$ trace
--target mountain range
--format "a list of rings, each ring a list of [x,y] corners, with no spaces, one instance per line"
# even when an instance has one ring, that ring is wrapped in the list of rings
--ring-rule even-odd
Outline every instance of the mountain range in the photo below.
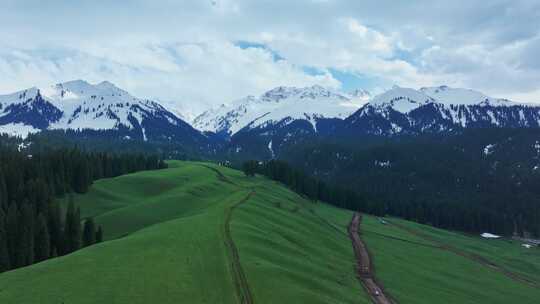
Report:
[[[540,106],[489,97],[477,91],[444,86],[415,89],[396,87],[375,96],[364,90],[345,93],[317,86],[301,88],[291,87],[277,87],[258,96],[248,96],[206,111],[188,123],[181,118],[181,114],[169,110],[156,101],[138,98],[106,81],[94,85],[82,80],[75,80],[43,88],[32,88],[0,96],[0,132],[25,137],[29,134],[46,130],[115,131],[121,139],[157,142],[173,142],[178,144],[216,149],[215,142],[230,155],[241,155],[245,157],[270,158],[277,157],[283,149],[307,138],[342,138],[348,140],[359,140],[364,136],[381,136],[386,137],[432,133],[449,133],[468,128],[535,128],[540,127]]]
[[[34,133],[45,130],[93,130],[98,131],[113,130],[122,135],[124,139],[175,141],[190,144],[205,142],[205,137],[187,123],[155,101],[134,97],[127,92],[106,81],[94,85],[82,80],[75,80],[40,89],[35,87],[10,94],[0,96],[0,132],[8,133],[25,137],[30,133]]]

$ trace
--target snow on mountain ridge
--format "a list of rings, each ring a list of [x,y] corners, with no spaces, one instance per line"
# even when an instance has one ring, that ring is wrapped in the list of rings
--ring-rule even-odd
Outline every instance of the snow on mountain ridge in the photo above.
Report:
[[[371,100],[369,102],[370,105],[383,108],[390,107],[397,111],[402,113],[406,113],[411,111],[423,105],[427,104],[431,102],[435,102],[435,100],[427,95],[419,91],[412,89],[408,88],[394,87],[394,88],[376,96]]]
[[[395,87],[375,97],[359,111],[348,117],[346,123],[349,129],[370,134],[387,135],[393,135],[405,132],[412,134],[417,133],[450,131],[458,128],[479,127],[485,128],[490,127],[535,127],[540,126],[540,105],[523,104],[503,99],[493,98],[473,90],[457,88],[451,88],[446,86],[416,89]]]
[[[507,106],[526,105],[526,104],[514,102],[506,99],[499,99],[490,97],[480,92],[469,89],[457,88],[452,88],[444,85],[436,87],[424,87],[418,90],[410,88],[403,88],[395,86],[391,89],[373,97],[369,102],[370,106],[377,109],[384,110],[389,108],[405,114],[430,103],[437,104],[453,112],[456,107],[463,106]]]
[[[424,87],[418,90],[435,99],[439,103],[446,105],[490,105],[494,106],[517,105],[518,103],[510,101],[506,99],[499,99],[490,97],[480,92],[474,90],[461,88],[452,88],[444,85],[437,87]]]
[[[19,126],[23,125],[30,126],[35,130],[44,129],[86,129],[101,130],[116,129],[123,127],[134,130],[139,129],[145,139],[145,129],[143,121],[155,119],[165,120],[172,125],[178,125],[181,120],[176,116],[159,104],[150,100],[137,98],[107,81],[96,84],[91,84],[83,80],[75,80],[54,85],[41,89],[33,88],[6,95],[0,95],[0,125],[9,126],[1,129],[8,131],[12,130],[14,125]],[[46,107],[46,111],[52,111],[54,117],[49,117],[39,108],[36,113],[31,111],[35,106]],[[33,121],[37,119],[41,123],[38,127]]]
[[[225,132],[231,135],[248,126],[252,128],[271,123],[275,123],[288,118],[290,122],[299,119],[308,120],[316,129],[316,120],[322,118],[345,118],[362,106],[343,94],[338,93],[320,86],[316,85],[303,88],[289,87],[278,87],[263,93],[260,97],[250,96],[234,101],[231,106],[223,105],[218,108],[208,110],[196,118],[193,122],[194,127],[204,131],[210,131],[218,133]]]

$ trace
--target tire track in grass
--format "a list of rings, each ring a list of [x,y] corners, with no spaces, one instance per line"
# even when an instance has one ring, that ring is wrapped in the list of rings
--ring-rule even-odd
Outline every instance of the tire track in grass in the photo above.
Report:
[[[216,168],[209,165],[206,165],[202,164],[201,166],[211,170],[217,174],[218,179],[222,181],[236,186],[241,187],[241,186],[232,181],[219,170]]]
[[[361,217],[359,213],[355,212],[348,228],[349,236],[351,240],[356,259],[356,272],[358,280],[360,281],[373,302],[377,304],[394,304],[395,302],[391,300],[389,296],[385,294],[381,284],[377,282],[374,274],[373,267],[367,248],[360,237],[359,232]]]
[[[233,210],[249,200],[256,192],[252,191],[247,194],[247,196],[233,205],[225,209],[224,236],[225,244],[229,252],[230,262],[233,275],[233,280],[238,298],[241,304],[250,304],[254,303],[252,295],[245,274],[241,265],[238,250],[232,238],[230,226]]]
[[[450,252],[480,264],[500,273],[515,281],[534,287],[540,287],[538,283],[523,276],[517,273],[510,271],[480,255],[464,251],[450,245],[441,242],[430,236],[400,224],[392,222],[386,221],[396,227],[411,234],[430,242],[436,245],[437,248]]]
[[[223,232],[224,230],[224,241],[227,248],[233,277],[233,281],[239,303],[244,304],[252,304],[254,303],[253,299],[246,276],[241,265],[238,250],[233,240],[230,226],[233,210],[249,200],[256,192],[252,189],[243,199],[229,207],[225,207],[225,218]],[[217,168],[207,165],[200,165],[216,173],[218,179],[223,182],[228,183],[241,188],[243,187],[235,183],[226,176]]]

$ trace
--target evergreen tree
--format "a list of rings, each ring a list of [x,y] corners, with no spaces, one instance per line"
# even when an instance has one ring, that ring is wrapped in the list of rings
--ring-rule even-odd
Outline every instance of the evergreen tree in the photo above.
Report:
[[[96,241],[96,233],[95,226],[93,218],[90,218],[85,221],[84,225],[83,234],[83,247],[86,247],[91,245],[95,243]]]
[[[91,182],[91,177],[89,169],[88,162],[85,156],[80,156],[80,159],[77,165],[75,172],[75,178],[73,186],[73,189],[78,193],[86,193]]]
[[[50,237],[51,255],[53,250],[58,254],[64,253],[64,238],[60,207],[57,202],[53,202],[49,205],[48,220],[48,225]]]
[[[8,210],[6,222],[7,243],[8,251],[10,259],[11,267],[18,267],[17,261],[20,260],[18,257],[19,228],[18,218],[19,216],[19,212],[16,204],[12,203],[9,207]]]
[[[244,163],[242,167],[243,171],[246,176],[253,177],[257,171],[257,167],[258,165],[257,161],[248,161]]]
[[[106,177],[112,177],[136,171],[166,167],[165,163],[156,156],[125,154],[93,153],[83,152],[77,149],[37,149],[33,157],[29,157],[24,153],[0,143],[0,212],[2,219],[0,226],[0,269],[12,269],[30,264],[47,258],[72,252],[80,248],[82,235],[79,209],[75,210],[73,206],[64,219],[60,207],[53,199],[63,196],[72,191],[82,193],[87,191],[93,180]],[[98,238],[102,230],[86,236],[86,241]]]
[[[50,256],[52,258],[58,257],[58,252],[56,248],[53,248]]]
[[[8,249],[7,234],[7,221],[6,216],[3,210],[0,209],[0,273],[10,269],[10,258]]]
[[[81,240],[80,229],[80,208],[75,209],[72,195],[70,199],[68,206],[67,212],[66,212],[64,240],[65,240],[65,253],[70,253],[79,249]]]
[[[101,226],[99,226],[97,231],[96,234],[96,243],[99,243],[103,241],[103,231]]]
[[[19,217],[20,232],[18,240],[18,247],[17,251],[18,253],[16,263],[19,266],[25,266],[33,264],[34,260],[34,213],[33,208],[29,203],[25,203],[22,208]]]
[[[6,181],[2,170],[0,167],[0,208],[7,212],[8,204],[8,197]]]
[[[50,237],[49,232],[45,218],[43,214],[39,214],[37,221],[36,231],[35,236],[35,258],[37,262],[42,261],[49,258],[50,254]]]

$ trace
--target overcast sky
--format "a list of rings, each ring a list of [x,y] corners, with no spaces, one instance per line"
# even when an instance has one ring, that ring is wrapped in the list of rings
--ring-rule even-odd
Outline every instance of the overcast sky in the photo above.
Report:
[[[0,0],[0,94],[34,86],[43,86],[74,79],[83,79],[93,82],[108,80],[138,96],[177,102],[193,112],[251,94],[259,94],[278,85],[303,86],[317,84],[343,90],[358,88],[379,92],[394,85],[416,88],[442,84],[476,89],[495,97],[503,97],[526,102],[540,102],[540,0],[395,1],[391,0],[364,1],[358,0],[194,0],[190,1],[158,0],[91,1],[29,0]]]

